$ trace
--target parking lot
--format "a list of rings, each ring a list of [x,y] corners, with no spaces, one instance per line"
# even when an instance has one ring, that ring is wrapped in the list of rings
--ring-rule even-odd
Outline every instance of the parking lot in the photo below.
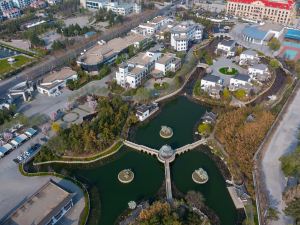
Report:
[[[26,177],[22,175],[19,171],[18,166],[13,160],[15,159],[34,144],[37,143],[41,143],[40,139],[44,136],[40,133],[31,139],[26,142],[18,148],[14,150],[9,154],[0,160],[0,180],[2,181],[0,187],[0,224],[6,216],[10,213],[24,201],[33,194],[41,187],[51,178],[66,188],[66,189],[76,193],[74,201],[75,205],[65,217],[62,224],[73,225],[78,224],[78,218],[84,207],[84,201],[83,194],[79,187],[78,187],[69,181],[63,180],[59,178],[47,176],[39,177]]]

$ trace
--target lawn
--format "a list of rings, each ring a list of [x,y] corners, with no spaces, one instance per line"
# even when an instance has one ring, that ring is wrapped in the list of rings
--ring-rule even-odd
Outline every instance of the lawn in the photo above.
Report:
[[[238,70],[234,68],[230,68],[229,70],[229,67],[223,67],[219,69],[219,72],[226,75],[236,75],[238,72]]]
[[[28,57],[24,55],[18,55],[11,58],[15,58],[15,62],[11,64],[9,63],[8,63],[7,59],[4,59],[0,60],[0,78],[5,78],[3,77],[6,73],[11,72],[15,70],[28,63],[33,61],[33,59]]]

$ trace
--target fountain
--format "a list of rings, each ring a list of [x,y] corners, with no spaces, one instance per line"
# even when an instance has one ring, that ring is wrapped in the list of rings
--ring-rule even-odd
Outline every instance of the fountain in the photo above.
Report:
[[[167,138],[165,139],[170,138],[173,136],[173,132],[172,128],[171,128],[167,126],[161,126],[161,128],[160,133],[159,133],[162,138]]]
[[[132,170],[130,169],[125,169],[121,171],[120,171],[118,175],[118,180],[122,183],[128,183],[132,182],[134,178],[134,174]]]
[[[209,179],[208,176],[207,172],[202,168],[200,168],[196,170],[192,173],[192,178],[195,183],[200,184],[205,184],[208,180]]]

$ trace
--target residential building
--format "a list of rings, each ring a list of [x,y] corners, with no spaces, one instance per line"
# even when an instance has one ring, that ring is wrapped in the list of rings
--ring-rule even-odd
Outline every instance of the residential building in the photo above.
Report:
[[[74,194],[67,191],[61,187],[54,181],[50,180],[35,193],[32,196],[25,200],[25,202],[15,209],[4,222],[3,225],[21,224],[23,225],[42,224],[53,225],[57,223],[73,206],[73,198]]]
[[[17,18],[17,17],[21,16],[21,12],[20,9],[16,8],[11,8],[13,9],[10,9],[3,11],[3,17],[5,17],[9,19],[13,18]]]
[[[45,1],[41,0],[35,0],[37,1],[33,1],[30,5],[30,7],[37,9],[40,8],[44,8],[48,5],[47,4]]]
[[[150,50],[146,52],[141,52],[136,55],[128,60],[128,65],[132,67],[135,67],[146,68],[148,74],[151,70],[153,70],[154,69],[156,61],[160,58],[162,54],[160,52],[156,51],[150,51]]]
[[[10,109],[11,103],[11,101],[4,98],[0,98],[0,110],[6,109]]]
[[[90,9],[96,9],[105,8],[106,10],[110,10],[116,14],[126,16],[134,12],[135,13],[140,13],[142,9],[141,10],[141,5],[140,5],[136,3],[126,3],[112,2],[105,0],[81,0],[80,3],[82,7]]]
[[[241,74],[239,74],[231,78],[230,79],[230,83],[229,90],[234,91],[238,89],[248,89],[252,86],[251,81],[251,77],[247,75]]]
[[[201,80],[201,89],[205,91],[211,88],[214,88],[218,86],[222,86],[223,82],[221,78],[217,76],[213,75],[209,75],[211,74],[204,76]]]
[[[132,32],[137,33],[144,35],[152,35],[156,33],[159,30],[165,25],[168,23],[169,23],[169,19],[163,16],[158,16],[154,18],[146,23],[141,24],[136,28],[132,29]]]
[[[197,41],[202,40],[203,32],[203,26],[192,21],[184,21],[175,26],[171,29],[171,46],[177,51],[187,51],[193,41]]]
[[[248,74],[250,75],[251,79],[260,81],[261,82],[268,80],[270,77],[270,73],[267,65],[263,64],[255,64],[253,65],[248,67]]]
[[[58,3],[62,2],[62,0],[46,0],[50,5],[54,5]]]
[[[4,12],[3,11],[9,10],[13,8],[14,8],[14,4],[12,0],[3,0],[1,1],[0,2],[0,11]]]
[[[29,4],[31,4],[33,0],[12,0],[14,4],[14,6],[20,9],[23,9],[29,6],[31,5]]]
[[[240,55],[240,62],[239,64],[252,63],[257,62],[259,60],[258,53],[255,51],[251,49],[250,49],[243,51]]]
[[[175,56],[177,55],[170,53],[165,53],[161,58],[156,61],[154,71],[153,70],[154,77],[158,75],[162,75],[162,76],[166,75],[166,72],[171,71],[171,72],[175,72],[180,69],[181,65],[181,59],[177,57]]]
[[[39,82],[37,86],[38,93],[39,92],[43,94],[47,94],[49,96],[56,96],[60,94],[60,90],[66,86],[67,82],[67,81],[71,80],[75,81],[78,77],[77,72],[68,67],[65,67],[61,69],[62,70],[52,72],[43,77]]]
[[[216,123],[217,117],[218,115],[215,113],[211,111],[210,112],[206,111],[205,114],[201,117],[201,121],[202,119],[203,123],[208,124],[212,124]]]
[[[296,17],[296,1],[294,0],[236,0],[227,0],[226,12],[227,14],[248,19],[258,21],[270,21],[276,23],[288,25],[293,24]]]
[[[266,23],[262,25],[247,25],[242,31],[242,37],[244,41],[254,44],[261,45],[267,45],[269,41],[273,38],[279,38],[283,35],[284,31],[284,27],[282,25],[276,24]]]
[[[117,83],[123,87],[130,88],[136,88],[140,85],[147,75],[147,69],[144,67],[130,66],[126,63],[122,63],[119,67],[119,69],[116,73],[116,79]]]
[[[126,51],[128,47],[133,45],[134,47],[139,48],[147,44],[150,39],[138,34],[131,34],[121,38],[115,38],[107,42],[103,41],[99,41],[96,45],[89,49],[83,51],[77,61],[77,64],[81,66],[85,70],[90,72],[93,71],[98,71],[101,65],[106,64],[110,64],[114,62],[118,55]]]
[[[218,43],[216,51],[218,53],[225,54],[227,56],[234,56],[235,54],[235,49],[236,51],[235,47],[236,43],[234,40],[222,40],[222,41]]]
[[[157,103],[152,103],[147,105],[145,104],[141,105],[136,108],[136,116],[140,121],[144,121],[145,120],[157,111],[158,111],[159,108]]]

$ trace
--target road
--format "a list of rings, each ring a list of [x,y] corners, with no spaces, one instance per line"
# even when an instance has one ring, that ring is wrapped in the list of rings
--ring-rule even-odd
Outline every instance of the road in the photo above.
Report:
[[[167,12],[171,7],[171,5],[156,11],[144,12],[136,16],[130,18],[125,22],[111,29],[103,34],[76,43],[76,45],[66,51],[63,51],[46,57],[38,64],[26,69],[15,76],[6,80],[0,81],[0,97],[5,95],[7,93],[8,89],[19,83],[28,79],[33,80],[39,78],[44,75],[48,72],[54,69],[64,65],[74,59],[85,49],[89,49],[94,45],[100,40],[109,40],[123,35],[130,31],[133,28],[137,26],[141,23],[150,19],[158,15],[161,15]]]
[[[77,225],[79,217],[84,207],[85,203],[83,195],[81,189],[71,182],[66,180],[62,180],[59,178],[47,176],[39,177],[26,177],[21,175],[19,171],[18,166],[13,160],[15,158],[22,152],[26,150],[33,144],[38,142],[42,135],[39,134],[0,160],[0,179],[1,183],[0,188],[0,225],[3,221],[2,220],[25,200],[32,195],[40,188],[51,178],[70,191],[76,194],[74,198],[74,206],[66,215],[61,224],[68,225]]]
[[[282,200],[282,193],[284,190],[286,183],[285,178],[281,170],[281,164],[279,160],[281,156],[285,154],[294,150],[298,142],[298,138],[297,140],[300,124],[300,118],[299,114],[300,108],[300,92],[298,91],[293,100],[290,104],[280,123],[274,133],[270,142],[267,147],[266,152],[262,161],[263,172],[265,177],[265,181],[267,192],[269,193],[270,201],[271,206],[276,207],[280,213],[278,221],[272,221],[272,225],[284,225],[293,224],[291,218],[284,215],[283,210],[285,208],[285,204]]]

